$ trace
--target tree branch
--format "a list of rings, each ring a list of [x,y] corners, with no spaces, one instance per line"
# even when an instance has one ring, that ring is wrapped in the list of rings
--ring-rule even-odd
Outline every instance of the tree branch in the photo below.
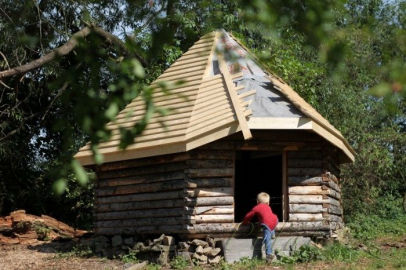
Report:
[[[108,43],[117,45],[121,49],[129,53],[125,45],[119,38],[108,32],[99,27],[93,26],[89,27],[87,26],[81,30],[72,35],[72,36],[66,43],[43,56],[26,64],[3,71],[0,71],[0,79],[24,73],[40,67],[49,62],[53,61],[59,56],[64,56],[70,53],[78,44],[78,39],[83,38],[89,35],[92,31],[97,34],[105,38]],[[144,67],[148,63],[140,56],[138,54],[132,53],[142,64]]]

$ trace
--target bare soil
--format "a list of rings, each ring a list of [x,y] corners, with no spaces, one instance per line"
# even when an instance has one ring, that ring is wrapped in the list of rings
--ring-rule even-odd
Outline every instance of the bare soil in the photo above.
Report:
[[[82,258],[75,256],[67,256],[63,252],[64,246],[60,243],[49,243],[35,246],[21,245],[6,245],[0,246],[0,270],[26,270],[30,269],[37,270],[35,269],[72,270],[83,269],[90,270],[119,269],[124,269],[124,263],[118,260],[109,260],[101,258]]]

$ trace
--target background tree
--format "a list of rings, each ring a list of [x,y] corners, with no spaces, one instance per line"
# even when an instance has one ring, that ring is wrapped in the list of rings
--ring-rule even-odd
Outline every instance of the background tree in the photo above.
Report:
[[[165,113],[164,108],[156,108],[149,97],[152,90],[147,86],[202,35],[217,28],[224,28],[238,36],[278,75],[285,79],[297,91],[343,132],[358,153],[355,164],[343,166],[344,196],[356,199],[344,200],[347,214],[367,213],[370,205],[383,203],[384,215],[388,214],[406,189],[405,142],[405,105],[406,5],[404,1],[353,0],[344,2],[336,1],[216,1],[212,0],[198,1],[165,0],[161,1],[66,1],[44,0],[22,1],[0,0],[0,41],[0,61],[0,212],[4,214],[16,208],[25,208],[34,213],[48,213],[71,223],[90,224],[90,211],[92,204],[92,187],[86,184],[88,175],[71,157],[84,142],[91,140],[97,163],[103,160],[97,151],[97,144],[111,136],[105,126],[125,104],[139,95],[143,97],[150,113],[154,111]],[[148,115],[133,127],[121,131],[122,148],[131,143],[147,123]],[[28,69],[15,69],[37,59]],[[53,196],[57,190],[66,192],[64,196]]]

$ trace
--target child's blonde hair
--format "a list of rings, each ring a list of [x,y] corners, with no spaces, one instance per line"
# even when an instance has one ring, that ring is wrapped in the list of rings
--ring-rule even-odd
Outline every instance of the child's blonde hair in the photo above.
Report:
[[[269,194],[265,193],[266,192],[262,192],[258,194],[257,196],[257,200],[260,204],[261,203],[269,204],[270,200],[270,198]]]

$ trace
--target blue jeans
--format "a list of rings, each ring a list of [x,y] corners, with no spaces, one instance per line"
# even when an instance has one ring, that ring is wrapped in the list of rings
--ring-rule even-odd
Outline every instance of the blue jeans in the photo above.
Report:
[[[264,234],[263,239],[263,244],[265,244],[265,249],[266,255],[268,255],[272,254],[272,237],[275,233],[275,231],[270,229],[266,224],[261,224],[261,225],[263,229]]]

